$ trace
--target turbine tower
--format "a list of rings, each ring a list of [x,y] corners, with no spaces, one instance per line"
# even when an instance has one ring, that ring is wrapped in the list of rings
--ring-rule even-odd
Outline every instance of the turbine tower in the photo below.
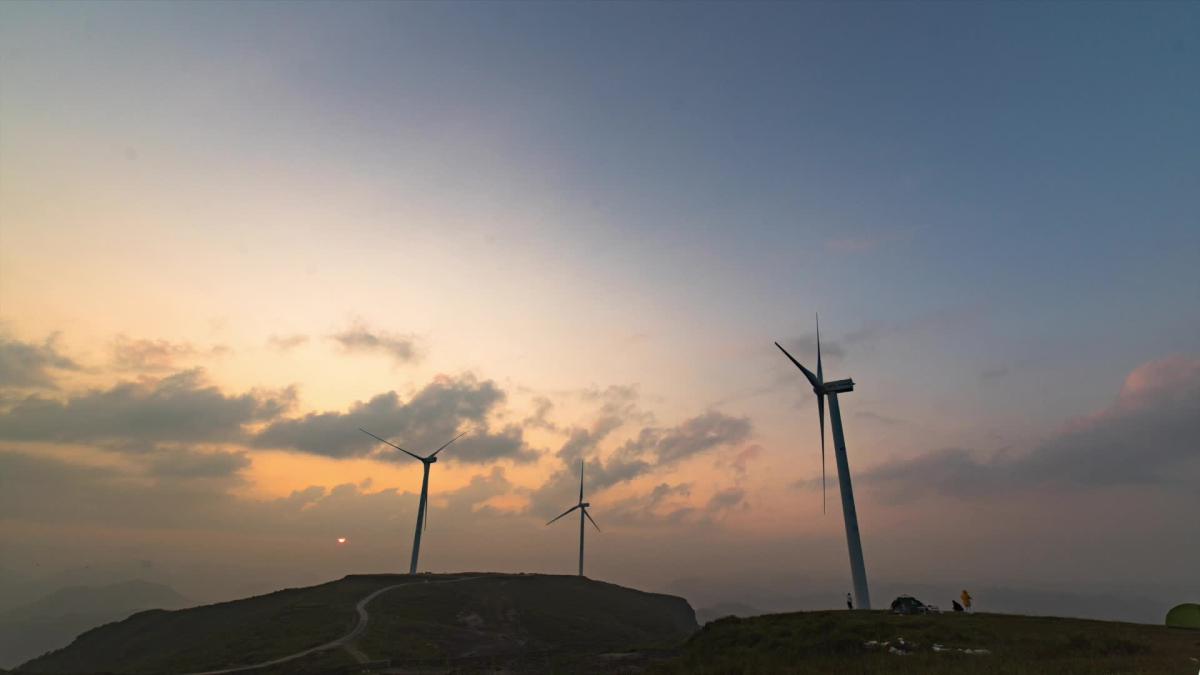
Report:
[[[415,454],[372,433],[360,428],[359,430],[375,439],[407,454],[423,463],[423,478],[418,510],[410,568],[410,574],[416,574],[417,570],[422,531],[426,528],[426,520],[429,474],[431,465],[437,462],[436,455],[452,443],[462,437],[466,432],[461,433],[440,447],[428,456],[424,457]]]
[[[580,524],[579,557],[578,575],[583,577],[584,571],[584,564],[585,518],[592,523],[599,533],[600,529],[586,509],[591,505],[584,501],[584,491],[583,487],[584,471],[584,463],[581,459],[581,476],[580,483],[579,500],[577,504],[550,521],[546,524],[547,526],[560,519],[577,509],[580,509]]]
[[[835,447],[835,451],[842,505],[856,605],[860,609],[870,609],[870,599],[857,517],[853,494],[837,394],[853,392],[854,382],[850,379],[838,380],[830,382],[824,382],[820,345],[818,315],[817,322],[817,371],[815,375],[801,364],[776,341],[775,345],[801,370],[810,383],[817,398],[821,440],[823,505],[824,511],[825,467],[825,454],[824,407],[825,397],[828,396]]]

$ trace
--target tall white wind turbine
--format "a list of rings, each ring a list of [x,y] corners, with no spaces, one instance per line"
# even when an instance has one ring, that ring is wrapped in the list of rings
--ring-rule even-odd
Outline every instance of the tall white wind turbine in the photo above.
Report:
[[[546,523],[547,526],[569,514],[577,509],[580,510],[580,523],[579,554],[578,575],[583,577],[584,571],[584,564],[585,518],[592,523],[599,533],[600,529],[586,509],[592,505],[584,501],[584,489],[583,485],[584,477],[584,463],[581,459],[581,474],[580,483],[579,500],[577,504],[550,521]]]
[[[824,382],[821,357],[818,316],[817,323],[817,344],[818,358],[816,375],[804,367],[777,342],[775,344],[791,362],[799,368],[810,383],[817,398],[821,440],[823,504],[825,479],[825,453],[824,408],[825,396],[829,398],[830,418],[832,423],[839,483],[856,605],[859,609],[870,609],[870,599],[862,548],[837,394],[853,392],[854,382],[850,379],[838,380],[830,382]]]
[[[407,454],[423,463],[423,478],[418,510],[410,568],[410,574],[416,574],[417,570],[422,531],[426,528],[426,521],[428,498],[428,489],[430,466],[438,461],[436,455],[452,443],[462,437],[466,432],[461,433],[440,447],[429,455],[424,457],[415,454],[372,433],[360,428],[360,430],[373,438]]]

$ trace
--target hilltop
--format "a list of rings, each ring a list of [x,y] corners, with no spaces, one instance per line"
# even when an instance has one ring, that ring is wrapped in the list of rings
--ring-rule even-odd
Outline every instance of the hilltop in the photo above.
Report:
[[[67,647],[25,663],[20,671],[51,673],[179,673],[210,670],[267,662],[323,645],[328,647],[258,672],[325,672],[369,661],[391,660],[398,665],[459,665],[467,667],[502,667],[523,670],[559,669],[576,670],[606,669],[603,653],[676,646],[697,629],[694,612],[685,600],[672,596],[652,594],[575,576],[468,573],[447,575],[354,575],[318,586],[284,590],[252,598],[176,611],[150,610],[84,633]],[[375,592],[379,592],[364,608],[370,615],[364,628],[341,641],[361,624],[355,606]]]
[[[691,673],[886,673],[890,675],[970,673],[1040,675],[1109,674],[1194,675],[1200,667],[1200,631],[1119,622],[997,614],[941,614],[903,616],[881,611],[817,611],[740,618],[728,617],[707,624],[687,641],[674,659],[655,668],[660,674]]]

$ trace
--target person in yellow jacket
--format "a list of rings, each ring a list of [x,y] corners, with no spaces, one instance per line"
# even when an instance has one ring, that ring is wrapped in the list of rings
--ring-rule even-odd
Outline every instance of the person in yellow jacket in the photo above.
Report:
[[[972,598],[968,591],[964,589],[961,594],[962,604],[967,612],[971,611],[971,602]]]

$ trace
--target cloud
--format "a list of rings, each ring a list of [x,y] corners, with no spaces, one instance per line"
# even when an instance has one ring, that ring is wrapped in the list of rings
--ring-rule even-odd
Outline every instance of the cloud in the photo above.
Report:
[[[657,505],[672,497],[677,496],[686,497],[691,495],[691,483],[683,483],[672,485],[664,482],[654,487],[649,494],[647,500],[650,505]]]
[[[298,334],[292,334],[290,335],[272,335],[268,338],[267,345],[270,348],[279,351],[287,351],[307,343],[309,339],[308,335]]]
[[[112,364],[117,370],[140,372],[161,372],[178,369],[179,361],[201,356],[223,356],[232,352],[228,346],[216,345],[205,351],[199,349],[187,342],[175,343],[166,340],[132,339],[120,334],[114,341],[112,347]]]
[[[100,523],[121,528],[163,527],[220,530],[227,535],[237,532],[262,532],[274,537],[289,532],[327,531],[354,523],[392,535],[398,518],[410,519],[415,513],[415,494],[388,489],[371,492],[350,483],[329,488],[315,484],[280,498],[264,500],[249,498],[229,491],[235,484],[227,479],[247,461],[242,453],[200,453],[167,455],[147,473],[111,466],[87,465],[0,449],[0,514],[27,522],[60,522],[75,527],[83,523]],[[512,489],[498,466],[490,474],[475,477],[461,489],[436,493],[435,520],[439,511],[456,513],[458,522],[489,497]]]
[[[745,502],[746,492],[743,488],[737,487],[731,487],[719,491],[711,496],[706,506],[706,510],[711,514],[715,515],[739,507],[745,508],[748,506]]]
[[[636,525],[671,524],[689,516],[697,510],[685,501],[692,493],[692,483],[671,484],[664,482],[657,485],[648,492],[633,495],[595,508],[600,510],[598,517],[604,521],[616,525]]]
[[[1070,423],[1067,427],[1026,454],[1015,456],[1007,452],[985,457],[961,448],[939,450],[913,459],[888,463],[865,472],[860,481],[876,486],[892,499],[907,499],[932,492],[962,497],[984,493],[1016,490],[1046,485],[1081,489],[1123,486],[1194,487],[1200,476],[1200,359],[1175,356],[1139,365],[1127,377],[1115,402],[1101,411]]]
[[[692,483],[669,484],[664,482],[657,485],[649,491],[626,497],[617,501],[596,507],[598,518],[614,525],[646,527],[671,528],[684,524],[693,526],[713,523],[721,514],[740,508],[748,508],[745,490],[737,485],[714,492],[702,506],[693,506],[688,499],[692,494],[693,487]]]
[[[339,458],[373,456],[381,459],[408,460],[408,456],[388,448],[361,432],[361,428],[400,444],[412,453],[423,454],[433,451],[461,431],[469,430],[468,434],[438,458],[469,463],[485,463],[500,459],[531,462],[537,454],[525,445],[521,428],[515,425],[506,426],[496,431],[488,430],[488,416],[506,400],[506,394],[491,380],[479,380],[470,374],[457,377],[439,376],[405,402],[393,391],[377,395],[368,401],[355,403],[345,413],[333,411],[312,413],[296,418],[275,421],[253,438],[253,446],[291,450]]]
[[[112,363],[117,369],[132,371],[160,371],[172,369],[177,359],[190,357],[196,355],[196,350],[192,345],[185,343],[172,343],[165,340],[131,339],[125,336],[117,336],[112,347]]]
[[[617,454],[627,454],[633,452],[640,454],[647,452],[654,457],[656,465],[667,465],[720,446],[736,444],[748,438],[752,430],[751,421],[745,417],[733,417],[717,411],[710,411],[684,421],[675,427],[667,429],[644,429],[636,441],[623,447]]]
[[[88,465],[0,450],[0,511],[12,518],[28,522],[61,522],[76,526],[85,523],[102,523],[120,527],[172,527],[188,524],[202,526],[212,524],[216,513],[228,510],[229,502],[224,483],[205,481],[184,484],[176,480],[146,480],[144,476],[111,466]]]
[[[146,464],[151,475],[166,478],[224,478],[236,475],[242,470],[250,466],[251,461],[246,452],[226,452],[222,451],[204,452],[186,448],[167,448],[154,453],[147,458]]]
[[[534,411],[522,421],[523,426],[531,428],[537,428],[549,431],[558,431],[559,427],[549,419],[549,414],[553,407],[553,403],[547,396],[538,396],[533,399]]]
[[[328,336],[332,340],[337,342],[345,353],[354,354],[367,353],[381,353],[389,356],[397,363],[406,363],[418,360],[415,337],[411,335],[404,335],[382,331],[373,331],[361,321],[355,321],[347,330]]]
[[[93,389],[59,400],[32,395],[18,401],[0,416],[0,438],[11,440],[84,443],[207,442],[240,440],[245,436],[244,425],[274,419],[295,402],[295,391],[249,393],[228,396],[215,386],[206,383],[202,369],[192,369],[158,379],[147,377],[119,383],[107,390]]]
[[[738,477],[743,477],[747,474],[750,463],[764,454],[764,450],[762,446],[754,444],[747,446],[738,452],[728,464],[733,468]],[[718,465],[723,465],[726,463],[722,460],[718,460]]]
[[[719,447],[735,445],[749,438],[753,432],[749,418],[729,416],[713,410],[688,419],[672,427],[646,426],[605,458],[596,457],[600,443],[627,420],[606,407],[589,428],[575,427],[556,455],[564,463],[543,485],[533,492],[533,508],[539,512],[553,510],[564,494],[569,494],[571,485],[577,486],[580,459],[590,455],[586,470],[588,490],[600,490],[671,466],[686,459]]]
[[[82,368],[74,361],[58,351],[57,343],[60,333],[51,333],[41,344],[28,343],[0,336],[0,387],[55,389],[56,385],[50,371],[55,370],[77,371]]]

